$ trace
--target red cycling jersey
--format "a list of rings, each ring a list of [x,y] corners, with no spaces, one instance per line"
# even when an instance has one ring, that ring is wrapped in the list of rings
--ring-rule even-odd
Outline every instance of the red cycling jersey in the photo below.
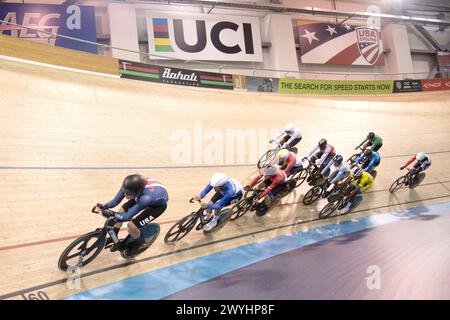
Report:
[[[296,164],[298,162],[298,158],[296,154],[293,152],[289,152],[289,155],[287,160],[286,161],[286,168],[283,170],[287,176],[289,173]]]
[[[268,177],[268,178],[271,182],[271,183],[259,197],[259,199],[263,198],[264,197],[279,184],[285,181],[286,179],[286,173],[282,170],[278,169],[275,175]],[[249,186],[251,187],[257,184],[259,180],[263,177],[263,174],[260,172],[255,178],[250,181]]]

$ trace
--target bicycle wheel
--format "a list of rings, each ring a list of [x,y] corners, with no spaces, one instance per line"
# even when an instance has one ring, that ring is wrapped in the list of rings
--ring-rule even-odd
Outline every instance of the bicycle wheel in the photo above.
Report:
[[[259,160],[257,164],[257,167],[260,169],[265,167],[270,164],[270,163],[274,158],[276,154],[276,149],[270,149],[272,150],[268,150]]]
[[[323,190],[322,186],[315,186],[309,190],[308,191],[303,198],[302,202],[303,202],[304,205],[309,205],[316,201],[322,195],[323,191]]]
[[[341,199],[338,199],[332,202],[328,202],[322,209],[319,214],[319,218],[324,218],[329,216],[338,209],[342,202]]]
[[[268,206],[263,202],[257,205],[256,204],[255,212],[256,216],[258,216],[260,217],[265,215],[266,214],[270,207]]]
[[[236,220],[243,216],[243,215],[249,211],[252,205],[253,198],[243,198],[237,203],[233,206],[231,210],[232,210],[230,219],[231,221]]]
[[[104,248],[106,240],[105,234],[101,230],[97,230],[86,234],[77,239],[70,244],[63,252],[60,257],[58,261],[58,268],[63,271],[67,271],[67,268],[82,267],[93,261]],[[71,252],[74,248],[76,252]]]
[[[196,224],[198,219],[198,215],[195,213],[191,213],[174,224],[165,235],[164,242],[169,245],[174,243],[180,240],[184,237],[193,229]]]
[[[389,190],[390,193],[393,193],[397,191],[404,186],[407,180],[406,176],[401,176],[403,177],[399,177],[390,187]]]
[[[296,181],[295,186],[295,188],[299,187],[306,179],[308,175],[308,171],[306,169],[302,169],[294,175],[292,179]]]
[[[350,165],[351,165],[357,160],[360,155],[359,153],[352,155],[351,157],[347,159],[347,163]]]
[[[221,210],[221,216],[217,222],[217,225],[210,230],[209,231],[203,230],[203,234],[206,235],[219,231],[222,227],[223,228],[230,219],[231,215],[231,210],[228,208]]]

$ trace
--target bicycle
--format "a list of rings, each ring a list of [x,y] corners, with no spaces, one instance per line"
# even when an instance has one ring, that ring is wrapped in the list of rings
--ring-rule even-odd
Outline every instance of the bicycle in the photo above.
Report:
[[[62,253],[58,261],[58,268],[62,271],[66,271],[70,268],[80,268],[85,266],[94,260],[100,253],[104,249],[110,248],[112,245],[116,245],[119,241],[114,231],[114,226],[117,222],[115,218],[107,214],[108,210],[97,211],[97,206],[92,209],[92,213],[101,214],[107,219],[102,229],[98,228],[94,231],[86,234],[73,241]],[[123,258],[128,259],[133,258],[143,252],[151,246],[158,236],[160,232],[160,226],[152,223],[140,229],[141,233],[141,238],[132,241],[129,234],[124,241],[128,243],[127,238],[131,242],[125,247],[118,250]],[[111,238],[112,242],[106,246],[107,238]],[[72,253],[73,248],[76,252]],[[73,265],[71,260],[74,260]]]
[[[169,245],[173,244],[185,237],[195,227],[196,231],[202,230],[204,226],[210,222],[213,216],[205,217],[204,210],[205,212],[206,208],[201,207],[195,212],[193,212],[179,220],[173,225],[165,235],[164,242]],[[209,231],[203,230],[203,234],[206,235],[215,232],[219,230],[230,220],[231,216],[229,208],[223,208],[220,213],[221,216],[217,222],[217,225]],[[194,203],[194,197],[189,200],[190,203]],[[202,200],[195,200],[200,203]]]
[[[243,198],[233,206],[231,210],[232,212],[230,220],[233,221],[238,219],[248,212],[249,211],[255,211],[256,209],[254,205],[254,200],[264,191],[262,190],[252,189],[248,189],[244,194]]]
[[[279,142],[275,140],[271,140],[270,143],[275,143],[276,147],[272,149],[269,149],[266,153],[261,156],[257,163],[257,168],[260,169],[264,168],[270,165],[275,159],[278,153],[282,148],[282,146]],[[297,154],[298,150],[296,147],[289,147],[285,149],[293,152]]]
[[[360,157],[365,150],[365,148],[358,147],[358,148],[360,151],[361,152],[357,153],[354,154],[346,160],[349,165],[350,166],[352,167],[357,159]]]
[[[341,209],[345,207],[350,199],[347,196],[347,191],[348,183],[341,185],[333,190],[332,190],[330,194],[327,198],[328,202],[321,210],[319,213],[319,218],[324,218],[329,216],[334,212],[339,209]]]
[[[389,193],[393,193],[405,186],[408,185],[410,189],[411,189],[419,185],[425,176],[425,172],[412,169],[406,168],[408,171],[406,174],[400,177],[392,183],[392,184],[389,189]]]

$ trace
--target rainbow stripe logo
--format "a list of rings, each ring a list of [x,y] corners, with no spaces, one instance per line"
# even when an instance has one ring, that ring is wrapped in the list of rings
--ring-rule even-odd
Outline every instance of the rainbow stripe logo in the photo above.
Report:
[[[160,52],[174,52],[174,50],[171,45],[170,42],[168,24],[168,19],[162,18],[153,18],[152,20],[153,24],[154,42],[155,47],[155,51]]]

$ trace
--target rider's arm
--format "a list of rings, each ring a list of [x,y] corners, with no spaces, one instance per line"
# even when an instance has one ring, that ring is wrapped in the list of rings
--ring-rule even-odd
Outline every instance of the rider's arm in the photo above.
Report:
[[[368,166],[365,169],[365,171],[370,171],[372,170],[374,166],[377,161],[378,160],[374,157],[373,157],[370,162]]]
[[[317,144],[309,153],[307,156],[308,159],[319,147]]]
[[[337,175],[330,181],[330,184],[334,184],[338,181],[342,179],[345,173],[344,171],[340,170],[339,170]]]
[[[283,144],[282,148],[285,148],[290,145],[291,142],[296,139],[301,137],[301,134],[298,129],[297,130],[296,129],[292,135],[290,135],[290,139]]]
[[[334,161],[330,161],[326,166],[321,172],[322,177],[328,169],[332,166],[333,162]]]
[[[266,189],[259,197],[259,199],[261,199],[263,198],[272,190],[283,180],[284,176],[282,175],[277,175],[273,176],[271,184]]]
[[[368,140],[367,136],[358,146],[358,148],[362,146],[362,145],[368,141]]]
[[[327,146],[322,155],[320,159],[319,159],[317,164],[320,165],[323,163],[330,153],[332,149]]]
[[[202,190],[198,196],[201,200],[202,199],[212,190],[212,187],[209,183],[208,186],[207,184],[203,190]]]
[[[252,187],[255,185],[256,185],[263,175],[259,173],[258,175],[249,182],[249,186]]]
[[[416,160],[416,155],[414,155],[414,156],[410,158],[406,164],[403,166],[406,167]]]
[[[364,158],[364,154],[361,154],[357,159],[355,162],[355,164],[359,164],[365,157]]]
[[[286,133],[283,131],[278,135],[278,136],[273,139],[275,141],[276,141]]]
[[[122,190],[123,189],[120,189],[114,198],[105,204],[103,208],[106,209],[113,208],[117,206],[123,199],[125,195],[124,194]]]
[[[123,213],[113,212],[116,219],[122,221],[129,221],[142,210],[150,206],[152,202],[152,198],[150,195],[144,194],[138,200],[135,205],[132,206],[127,212]]]
[[[287,163],[287,165],[285,169],[283,171],[287,174],[289,173],[296,163],[296,157],[293,157],[289,156]]]
[[[223,197],[218,201],[214,204],[210,205],[207,206],[208,209],[217,210],[219,210],[223,208],[226,204],[230,202],[230,201],[234,195],[234,191],[232,186],[231,183],[227,183],[224,190],[223,191]]]

